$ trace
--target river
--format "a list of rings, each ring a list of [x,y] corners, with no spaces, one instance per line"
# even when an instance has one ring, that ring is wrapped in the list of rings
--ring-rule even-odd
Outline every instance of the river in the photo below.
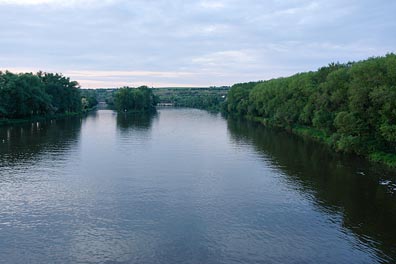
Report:
[[[162,108],[154,115],[119,115],[109,110],[100,110],[85,117],[0,128],[0,263],[338,263],[396,263],[396,197],[395,172],[358,158],[337,154],[319,144],[242,120],[226,119],[220,115],[192,109]]]

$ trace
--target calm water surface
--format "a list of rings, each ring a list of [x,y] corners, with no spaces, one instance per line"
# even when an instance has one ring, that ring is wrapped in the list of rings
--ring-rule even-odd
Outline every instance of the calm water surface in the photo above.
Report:
[[[302,140],[283,132],[270,130],[252,123],[224,118],[204,111],[184,109],[162,109],[154,116],[125,116],[104,109],[83,118],[0,128],[0,263],[369,263],[396,263],[396,215],[395,174],[381,167],[368,164],[364,161],[335,154],[316,144]]]

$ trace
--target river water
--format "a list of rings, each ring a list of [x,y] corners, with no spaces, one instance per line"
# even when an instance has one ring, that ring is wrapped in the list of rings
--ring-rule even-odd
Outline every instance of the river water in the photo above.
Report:
[[[109,110],[101,110],[86,117],[0,128],[0,263],[338,263],[396,263],[396,216],[395,173],[377,165],[369,164],[363,160],[334,153],[322,146],[293,136],[285,132],[272,130],[250,122],[224,118],[220,115],[192,109],[163,108],[154,115],[140,116],[117,114]]]

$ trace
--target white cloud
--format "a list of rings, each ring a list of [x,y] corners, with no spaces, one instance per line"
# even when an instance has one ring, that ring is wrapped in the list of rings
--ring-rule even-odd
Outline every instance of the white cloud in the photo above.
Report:
[[[60,1],[52,0],[0,0],[0,4],[6,4],[23,5],[36,5],[52,3],[58,2]]]
[[[60,7],[86,6],[99,5],[106,5],[111,4],[116,2],[116,0],[100,0],[102,1],[94,0],[0,0],[0,6],[1,4],[12,5],[26,5],[31,6],[44,5],[48,5]]]
[[[220,1],[214,1],[206,0],[202,0],[204,1],[200,1],[200,6],[204,8],[213,9],[220,9],[225,7],[225,3]]]
[[[143,77],[154,77],[169,78],[173,78],[189,76],[193,76],[194,74],[195,73],[187,72],[183,72],[149,71],[100,71],[94,70],[90,71],[86,70],[81,70],[79,71],[70,71],[66,72],[67,74],[72,75],[78,77],[136,77],[134,76]]]
[[[26,69],[34,72],[40,70],[61,72],[81,82],[83,86],[91,87],[95,85],[118,86],[129,83],[143,83],[193,85],[197,86],[230,84],[236,82],[270,78],[301,71],[311,70],[334,61],[358,60],[395,51],[396,36],[390,33],[396,26],[393,10],[396,10],[396,2],[381,0],[374,2],[366,0],[335,1],[315,0],[248,0],[244,1],[228,0],[82,0],[0,0],[0,69]]]
[[[255,62],[255,58],[251,51],[239,50],[231,50],[227,51],[221,51],[208,54],[198,57],[192,59],[193,63],[202,64],[202,65],[211,66],[229,65],[242,64],[246,66],[246,64],[253,63]]]

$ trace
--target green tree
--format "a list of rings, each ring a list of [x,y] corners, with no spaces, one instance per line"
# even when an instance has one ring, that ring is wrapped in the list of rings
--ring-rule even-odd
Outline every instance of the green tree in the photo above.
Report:
[[[243,116],[252,116],[266,124],[304,132],[304,134],[322,140],[338,150],[367,155],[376,153],[375,157],[389,157],[389,153],[394,155],[396,165],[396,54],[389,54],[383,57],[371,58],[364,61],[343,64],[333,63],[321,68],[317,72],[300,73],[287,78],[281,78],[255,83],[238,84],[233,86],[229,93],[225,108],[228,112]]]
[[[153,111],[155,108],[156,103],[157,105],[157,100],[153,93],[151,89],[146,86],[142,86],[137,88],[125,87],[120,88],[115,94],[114,99],[114,104],[116,109],[121,112],[136,111]]]

